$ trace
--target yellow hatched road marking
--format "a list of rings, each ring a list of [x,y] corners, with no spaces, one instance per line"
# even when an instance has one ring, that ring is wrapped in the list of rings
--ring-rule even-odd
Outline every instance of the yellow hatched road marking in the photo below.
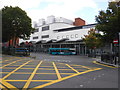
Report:
[[[0,61],[0,63],[5,62],[10,60],[3,60],[5,61]]]
[[[55,73],[35,73],[38,74],[57,74]],[[62,74],[67,74],[65,75],[70,74],[76,74],[74,73],[59,73]]]
[[[85,66],[79,65],[79,66],[83,68],[87,68],[87,70],[82,72],[80,72],[76,71],[80,68],[74,69],[77,67],[72,67],[72,65],[64,64],[65,66],[65,68],[67,67],[68,68],[68,67],[71,69],[66,69],[61,69],[64,67],[60,67],[60,69],[57,69],[59,68],[55,65],[58,65],[54,62],[52,62],[53,66],[41,66],[42,61],[38,63],[40,64],[34,66],[37,66],[34,68],[22,68],[25,64],[26,67],[27,65],[30,61],[31,62],[31,61],[32,60],[28,61],[28,63],[26,62],[26,65],[25,63],[21,65],[17,65],[20,66],[11,72],[1,72],[3,73],[10,73],[4,77],[3,78],[1,83],[7,87],[10,88],[15,88],[15,90],[16,90],[18,89],[14,86],[8,83],[7,82],[7,81],[12,82],[26,82],[26,83],[23,88],[22,90],[26,89],[25,90],[29,87],[29,86],[31,82],[49,82],[42,85],[40,85],[36,87],[35,88],[35,89],[40,88],[42,88],[58,82],[62,81],[75,76],[86,73],[93,71],[103,69],[101,68],[95,68],[93,69]],[[56,74],[58,78],[57,80],[32,80],[35,75],[36,74]],[[11,75],[12,74],[31,74],[28,80],[3,80],[5,79]],[[37,73],[35,72],[39,69],[48,70],[54,70],[57,72],[55,73]],[[17,71],[19,69],[33,69],[35,70],[31,73],[23,72],[14,72]],[[59,70],[73,70],[74,71],[78,73],[59,73]],[[62,79],[61,75],[63,74],[69,75],[71,76],[63,77]],[[55,69],[51,69],[49,68],[50,69],[45,68],[41,68],[43,67],[52,67]],[[32,89],[30,90],[34,90],[34,88]],[[8,69],[10,69],[9,67]],[[6,67],[5,68],[6,70]]]
[[[1,73],[10,73],[8,72],[0,72]]]
[[[91,68],[86,66],[80,65],[71,65],[74,66],[80,66],[80,67],[88,69],[93,69]]]
[[[57,69],[60,70],[72,70],[70,69]]]
[[[87,70],[87,71],[74,74],[70,76],[69,76],[56,80],[53,81],[42,85],[40,85],[29,90],[35,90],[36,89],[45,87],[58,82],[65,80],[69,78],[83,74],[93,71],[102,69],[103,68],[98,68],[93,70],[91,69],[92,70]]]
[[[46,67],[54,67],[52,66],[40,66],[40,68],[43,67],[41,68]],[[58,66],[57,68],[65,68],[67,67],[62,67]]]
[[[12,74],[19,69],[28,63],[32,61],[32,60],[29,61],[21,65],[17,68],[8,74],[4,77],[3,76],[3,80],[10,76]]]
[[[40,66],[40,68],[43,67],[54,67],[52,66]]]
[[[0,68],[2,68],[11,64],[15,63],[19,61],[22,61],[20,60],[16,60],[18,61],[14,61],[1,67]]]
[[[15,89],[13,90],[20,90],[18,89],[14,86],[6,82],[6,81],[2,79],[2,82],[0,82],[11,90]]]
[[[78,70],[81,71],[85,71],[89,69],[75,69],[78,71]]]
[[[77,74],[75,73],[61,73],[59,74],[64,74],[68,75],[71,74],[69,75],[73,74]]]
[[[31,82],[49,82],[54,80],[31,80]],[[25,82],[29,80],[6,80],[4,81],[15,82]]]
[[[79,73],[77,70],[70,66],[71,65],[65,64],[74,71],[78,73]]]
[[[8,61],[13,61],[11,60],[16,61],[12,59],[18,58],[16,59],[21,59],[21,57],[8,57],[11,59],[7,59],[6,61],[6,59],[1,61],[0,63]]]
[[[20,68],[23,69],[35,69],[33,68]]]
[[[30,74],[32,73],[22,72],[15,72],[12,74]],[[38,74],[57,74],[55,73],[35,73]],[[76,74],[74,73],[59,73],[62,74],[67,74],[65,75],[69,74],[67,75],[72,74]],[[8,72],[0,72],[1,73],[6,74],[10,72]]]
[[[38,69],[49,70],[53,70],[55,69],[44,68],[40,68]]]
[[[116,67],[110,66],[103,64],[99,63],[95,61],[92,62],[99,65],[101,65],[107,67],[114,68],[118,68]]]
[[[23,90],[27,90],[25,89],[28,88],[29,85],[36,72],[43,61],[40,61],[40,62],[35,69],[27,81],[23,88]]]
[[[14,72],[14,74],[30,74],[32,73],[22,72]],[[9,72],[0,72],[1,73],[6,74],[7,73],[11,73]]]
[[[21,66],[19,65],[8,65],[11,66]]]
[[[88,69],[93,69],[86,66],[82,66],[81,64],[81,67]]]
[[[57,66],[57,68],[64,69],[68,67],[63,67]]]
[[[25,65],[28,66],[36,66],[34,65]]]
[[[2,85],[0,83],[0,89],[7,90],[9,89],[7,89]]]
[[[54,80],[52,80],[30,80],[33,82],[50,82]]]
[[[30,74],[32,73],[24,72],[14,72],[14,74]]]
[[[57,74],[55,73],[35,73],[38,74]]]
[[[28,80],[6,80],[4,81],[15,82],[26,82]]]
[[[59,72],[54,62],[53,61],[53,65],[57,75],[58,79],[61,79],[61,77]]]
[[[5,68],[1,68],[4,69],[15,69],[17,67],[3,67]]]

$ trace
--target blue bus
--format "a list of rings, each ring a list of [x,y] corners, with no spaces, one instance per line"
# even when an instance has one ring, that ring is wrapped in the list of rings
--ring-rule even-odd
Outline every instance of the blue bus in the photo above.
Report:
[[[74,48],[49,48],[49,54],[56,55],[75,55],[76,53],[76,49]]]

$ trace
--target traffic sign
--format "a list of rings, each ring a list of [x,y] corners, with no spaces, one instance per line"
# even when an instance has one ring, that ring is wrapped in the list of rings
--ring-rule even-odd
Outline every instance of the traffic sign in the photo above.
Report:
[[[113,40],[114,45],[115,44],[118,44],[118,40],[116,39],[117,40]]]

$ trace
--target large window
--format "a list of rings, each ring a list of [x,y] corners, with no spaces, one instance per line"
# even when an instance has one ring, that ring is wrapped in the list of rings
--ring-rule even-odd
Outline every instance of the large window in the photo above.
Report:
[[[34,37],[32,38],[34,39],[38,39],[38,36]]]
[[[49,30],[49,26],[44,26],[43,28],[42,26],[42,31],[44,31]]]
[[[49,38],[49,35],[45,35],[43,36],[41,37],[43,38]]]

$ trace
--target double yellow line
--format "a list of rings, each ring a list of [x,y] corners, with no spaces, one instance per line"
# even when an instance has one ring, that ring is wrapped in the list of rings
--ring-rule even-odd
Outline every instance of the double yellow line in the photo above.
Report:
[[[117,67],[111,66],[99,63],[100,62],[94,61],[92,62],[99,65],[100,65],[111,68],[119,68]]]

